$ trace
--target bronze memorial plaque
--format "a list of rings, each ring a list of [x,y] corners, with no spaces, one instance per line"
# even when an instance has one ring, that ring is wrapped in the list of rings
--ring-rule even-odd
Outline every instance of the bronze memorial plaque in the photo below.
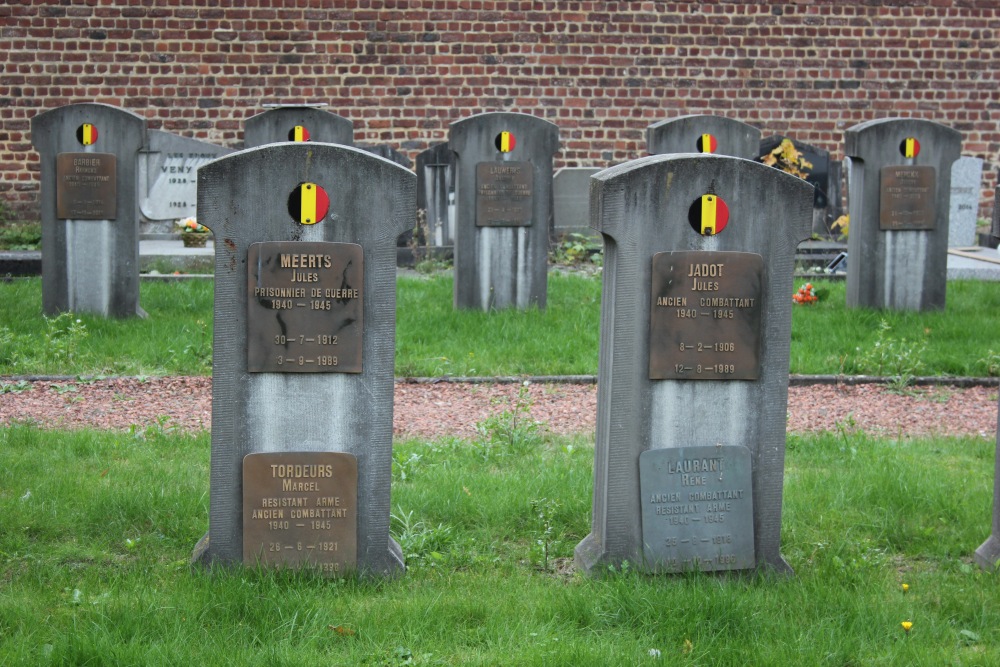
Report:
[[[532,222],[533,200],[533,170],[531,162],[519,161],[506,161],[502,162],[481,162],[476,165],[476,225],[481,227],[520,226],[530,226]]]
[[[56,156],[56,195],[57,217],[61,219],[94,220],[115,220],[117,216],[116,159],[115,154],[99,153],[61,153]]]
[[[358,478],[357,459],[353,454],[332,452],[249,453],[243,460],[243,557],[245,565],[255,565],[296,568],[314,568],[324,574],[334,576],[355,568],[357,561],[357,494]]]
[[[931,230],[935,228],[936,208],[935,204],[936,172],[934,167],[926,166],[888,166],[882,168],[880,174],[880,231],[907,230]]]
[[[755,253],[708,251],[657,252],[652,259],[652,286],[650,316],[649,379],[736,380],[757,380],[760,376],[759,352],[761,331],[763,258]]]
[[[249,372],[311,373],[320,372],[362,373],[363,289],[363,249],[357,244],[325,242],[259,242],[251,245],[248,252],[248,268],[247,359]]]

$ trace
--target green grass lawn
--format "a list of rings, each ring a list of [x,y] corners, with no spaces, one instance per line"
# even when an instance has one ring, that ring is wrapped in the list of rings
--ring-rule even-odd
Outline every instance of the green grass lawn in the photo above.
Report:
[[[397,376],[596,375],[598,362],[601,288],[600,278],[555,274],[550,275],[548,309],[498,312],[456,311],[452,308],[452,277],[440,274],[429,277],[403,277],[398,280],[396,364]],[[41,314],[41,284],[39,278],[0,283],[0,375],[26,374],[147,375],[210,374],[213,289],[212,281],[142,282],[141,302],[149,319],[107,320],[85,315],[45,319]],[[845,308],[844,282],[815,283],[828,294],[817,304],[794,307],[791,347],[791,372],[796,374],[943,375],[1000,375],[1000,283],[953,281],[948,284],[947,307],[943,312],[907,313]]]
[[[5,665],[357,665],[1000,665],[1000,578],[971,566],[971,554],[990,532],[993,444],[980,439],[885,440],[845,431],[788,439],[782,552],[795,571],[794,577],[693,575],[648,577],[626,567],[589,579],[571,568],[573,547],[589,532],[593,447],[587,439],[527,437],[514,448],[450,439],[396,443],[393,468],[392,531],[405,550],[409,570],[396,580],[323,580],[305,573],[190,569],[186,561],[208,522],[209,437],[148,428],[123,433],[44,431],[26,424],[0,429],[0,661]],[[899,624],[913,622],[909,636]]]

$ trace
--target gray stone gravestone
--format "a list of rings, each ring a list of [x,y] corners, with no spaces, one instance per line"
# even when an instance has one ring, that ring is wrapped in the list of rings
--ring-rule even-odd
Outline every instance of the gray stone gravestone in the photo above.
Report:
[[[937,123],[916,119],[882,119],[857,125],[845,131],[845,154],[852,160],[849,187],[850,232],[848,242],[847,306],[919,311],[945,308],[948,235],[948,218],[952,166],[961,152],[961,133]]]
[[[547,295],[547,255],[552,212],[552,191],[553,157],[559,146],[558,126],[548,121],[526,114],[501,112],[481,114],[451,123],[448,143],[456,155],[457,214],[454,259],[454,307],[461,309],[545,308]]]
[[[977,245],[976,230],[980,195],[982,187],[982,158],[963,156],[953,163],[951,175],[951,192],[949,212],[949,224],[948,243],[949,247],[968,247]]]
[[[589,227],[590,219],[590,177],[602,170],[595,168],[562,168],[556,171],[553,179],[554,227],[556,234],[588,234],[592,233]]]
[[[323,109],[311,106],[288,105],[271,108],[246,120],[244,130],[244,147],[249,148],[277,142],[317,142],[353,146],[353,124],[350,120]]]
[[[752,159],[756,157],[760,142],[761,132],[757,128],[733,119],[709,115],[688,115],[656,122],[647,128],[647,150],[649,154],[698,153],[724,155]]]
[[[989,538],[975,550],[975,560],[983,569],[994,570],[1000,565],[1000,403],[998,403],[998,432],[996,438],[994,479],[994,491],[992,513],[992,529]],[[992,226],[992,235],[997,235],[1000,230],[1000,185],[994,190],[994,208]]]
[[[148,147],[139,154],[138,169],[140,190],[139,207],[145,222],[160,223],[159,231],[172,231],[171,226],[174,221],[189,217],[197,217],[197,169],[221,156],[231,153],[233,149],[157,130],[149,130],[148,135]]]
[[[39,199],[42,229],[43,285],[43,310],[47,315],[68,311],[95,313],[103,316],[124,317],[144,314],[139,305],[139,213],[137,199],[137,157],[146,142],[146,122],[139,115],[108,105],[87,103],[66,106],[39,114],[31,122],[32,144],[40,154],[41,190]]]
[[[216,235],[215,305],[210,531],[194,553],[197,561],[315,567],[331,575],[354,569],[362,573],[390,574],[404,567],[400,548],[389,536],[395,328],[395,240],[412,222],[415,212],[415,178],[411,171],[355,148],[332,144],[282,143],[245,150],[220,159],[198,170],[198,209],[202,220]]]
[[[416,160],[417,188],[417,208],[425,211],[426,237],[427,245],[440,247],[453,245],[454,240],[455,208],[455,156],[446,142],[432,147],[418,154]]]
[[[576,548],[576,562],[590,574],[628,562],[650,572],[762,568],[789,571],[779,551],[795,247],[810,234],[813,191],[807,182],[756,162],[723,156],[667,155],[647,157],[608,169],[592,177],[591,225],[605,240],[592,531]]]

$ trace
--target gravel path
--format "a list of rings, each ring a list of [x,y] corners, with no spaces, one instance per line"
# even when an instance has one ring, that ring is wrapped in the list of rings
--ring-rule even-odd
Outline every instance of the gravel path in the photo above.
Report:
[[[118,429],[164,425],[191,430],[211,428],[211,379],[199,377],[117,378],[89,382],[39,381],[24,383],[0,379],[0,424],[29,419],[47,427]],[[933,434],[979,436],[993,441],[997,426],[997,387],[918,387],[906,395],[893,394],[880,385],[812,385],[789,387],[789,432],[837,430],[838,424],[882,435],[909,436]],[[396,383],[394,430],[397,436],[435,437],[445,435],[473,437],[476,422],[511,406],[521,385],[453,383],[418,384]],[[597,389],[593,384],[530,384],[531,415],[556,433],[594,433]]]

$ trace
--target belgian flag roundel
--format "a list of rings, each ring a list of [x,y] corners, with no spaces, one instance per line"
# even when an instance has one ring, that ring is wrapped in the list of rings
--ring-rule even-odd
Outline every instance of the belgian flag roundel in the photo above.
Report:
[[[303,142],[310,141],[310,134],[307,128],[301,125],[297,125],[288,132],[288,140],[294,142]]]
[[[729,217],[728,205],[719,197],[713,194],[706,194],[694,201],[689,210],[689,222],[695,231],[703,235],[714,235],[719,233],[726,227]]]
[[[496,136],[495,141],[495,145],[498,151],[506,153],[512,151],[516,145],[516,141],[514,135],[508,131],[503,131]]]
[[[916,158],[921,149],[919,141],[913,137],[908,137],[901,142],[900,146],[900,150],[903,156],[907,158]]]
[[[87,123],[83,123],[77,130],[76,136],[79,142],[84,146],[93,145],[98,140],[98,130],[94,125]]]
[[[300,184],[292,191],[288,201],[288,210],[293,219],[304,225],[312,225],[324,219],[329,209],[329,196],[323,188],[314,183],[306,182]]]
[[[717,149],[717,140],[712,134],[702,134],[697,141],[697,150],[701,153],[715,153]]]

